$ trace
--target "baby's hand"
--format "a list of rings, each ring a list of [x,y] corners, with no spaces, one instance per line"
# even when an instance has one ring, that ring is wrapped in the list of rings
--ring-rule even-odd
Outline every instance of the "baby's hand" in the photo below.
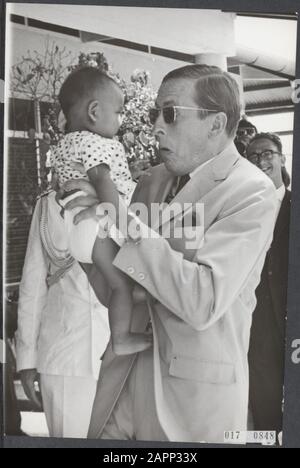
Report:
[[[71,161],[70,165],[72,169],[76,171],[82,173],[80,174],[85,175],[86,173],[85,169],[83,164],[78,162],[72,161]]]

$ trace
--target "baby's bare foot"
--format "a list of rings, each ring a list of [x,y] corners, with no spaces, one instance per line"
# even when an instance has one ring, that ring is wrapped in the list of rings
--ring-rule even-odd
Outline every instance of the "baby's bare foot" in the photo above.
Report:
[[[113,340],[113,350],[116,355],[127,355],[136,353],[141,352],[151,347],[153,339],[152,340],[152,335],[148,334],[136,333],[130,333],[119,336]]]

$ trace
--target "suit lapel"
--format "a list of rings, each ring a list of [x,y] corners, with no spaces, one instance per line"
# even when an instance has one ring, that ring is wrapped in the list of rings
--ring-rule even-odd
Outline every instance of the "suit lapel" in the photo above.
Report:
[[[222,152],[215,158],[208,162],[204,167],[200,169],[174,198],[170,204],[164,209],[161,217],[152,225],[155,230],[170,222],[176,218],[181,217],[189,207],[185,206],[185,204],[194,204],[198,202],[207,194],[221,182],[227,178],[233,166],[237,161],[241,157],[232,143],[231,145]],[[155,198],[160,203],[165,200],[175,179],[172,176],[171,181],[167,187],[160,187]],[[159,199],[160,194],[164,194],[164,197]]]
[[[159,185],[158,186],[158,190],[156,190],[153,198],[152,203],[160,203],[165,202],[166,199],[171,190],[176,178],[177,177],[173,175],[165,169],[165,166],[162,167],[162,172]]]

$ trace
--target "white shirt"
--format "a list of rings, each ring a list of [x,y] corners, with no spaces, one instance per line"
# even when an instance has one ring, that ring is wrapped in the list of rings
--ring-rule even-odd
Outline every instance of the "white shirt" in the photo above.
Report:
[[[286,190],[285,191],[285,187],[283,183],[276,191],[278,200],[280,203],[281,204],[284,198]]]
[[[278,218],[279,213],[285,194],[286,190],[284,184],[282,184],[276,191],[278,201],[278,205],[276,219]]]

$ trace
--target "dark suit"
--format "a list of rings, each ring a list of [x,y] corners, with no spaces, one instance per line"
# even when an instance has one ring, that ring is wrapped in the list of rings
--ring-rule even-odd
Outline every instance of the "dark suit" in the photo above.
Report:
[[[269,430],[282,431],[282,411],[284,368],[285,328],[286,324],[288,265],[289,229],[291,192],[286,191],[276,223],[272,245],[267,255],[261,278],[261,281],[256,291],[257,301],[257,306],[254,312],[250,338],[249,360],[250,384],[250,406],[253,416],[255,430]]]

